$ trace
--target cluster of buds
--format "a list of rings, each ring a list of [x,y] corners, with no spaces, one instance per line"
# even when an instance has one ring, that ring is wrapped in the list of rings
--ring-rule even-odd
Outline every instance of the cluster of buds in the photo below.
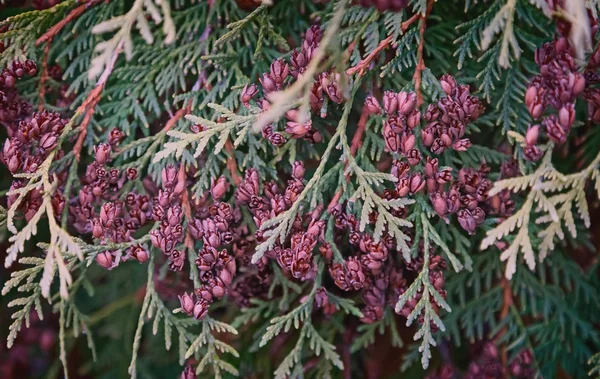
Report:
[[[198,267],[200,272],[207,267],[202,261],[202,257],[211,260],[217,250],[221,248],[221,256],[224,257],[227,252],[223,247],[230,246],[235,259],[234,263],[229,263],[230,267],[238,267],[240,272],[230,271],[214,271],[200,276],[200,281],[203,285],[199,292],[204,293],[203,299],[214,297],[222,297],[221,293],[223,289],[240,307],[251,307],[251,299],[266,298],[273,278],[271,268],[267,263],[266,257],[255,265],[250,264],[251,255],[254,251],[255,243],[254,236],[250,234],[246,226],[241,223],[241,211],[239,207],[233,207],[229,204],[221,201],[229,189],[229,184],[223,176],[213,183],[210,193],[213,202],[210,206],[206,206],[208,195],[196,201],[196,215],[189,225],[190,234],[194,239],[203,241],[203,248],[199,254]],[[257,173],[251,169],[246,177],[258,178]],[[251,192],[254,188],[247,187]],[[233,260],[228,255],[227,260]]]
[[[184,170],[177,170],[173,165],[169,165],[162,169],[161,177],[163,185],[163,189],[159,190],[158,195],[153,201],[152,214],[153,219],[159,223],[159,228],[151,231],[150,236],[153,246],[161,250],[169,258],[169,269],[175,271],[181,271],[184,265],[185,259],[185,254],[180,250],[176,248],[183,240],[184,233],[182,225],[183,215],[183,210],[181,204],[181,197],[185,189],[185,174]]]
[[[202,286],[196,289],[192,295],[185,293],[179,297],[182,310],[187,314],[197,319],[203,319],[206,315],[210,305],[214,300],[219,299],[225,296],[236,272],[236,260],[224,249],[220,251],[211,246],[202,248],[196,263],[200,271],[199,273]]]
[[[23,217],[27,222],[31,220],[38,211],[43,202],[43,192],[41,188],[34,188],[28,192],[20,202],[18,209],[22,213]],[[51,203],[55,217],[59,220],[64,209],[65,203],[65,199],[60,189],[59,189],[51,196]],[[26,183],[23,179],[15,179],[11,184],[10,191],[13,191],[23,187]],[[18,194],[7,196],[7,204],[10,209],[18,198]],[[56,176],[60,184],[64,183],[64,174],[60,174]]]
[[[2,160],[12,174],[36,172],[40,166],[48,157],[51,151],[56,148],[61,134],[66,124],[66,120],[62,119],[58,113],[43,111],[34,114],[27,121],[23,120],[19,122],[16,130],[7,129],[10,136],[5,142],[1,155]],[[41,188],[29,191],[19,204],[19,209],[23,214],[26,221],[30,220],[37,212],[43,201],[43,194]],[[65,200],[59,188],[52,197],[52,203],[55,216],[59,218],[64,208]],[[57,180],[59,185],[65,181],[65,172],[60,172],[50,177],[51,181]],[[11,185],[11,190],[15,190],[24,186],[27,182],[21,179],[15,179]],[[8,196],[8,206],[11,207],[19,195]],[[59,159],[64,156],[64,151],[60,150],[54,154],[54,159]]]
[[[261,265],[255,270],[250,270],[240,275],[238,274],[228,293],[228,298],[233,299],[238,306],[242,308],[247,308],[252,306],[251,299],[259,299],[266,300],[270,289],[273,277],[270,266],[266,265]]]
[[[448,216],[456,214],[459,223],[469,234],[473,234],[478,226],[485,220],[486,214],[484,208],[489,209],[488,193],[492,186],[492,182],[488,179],[489,169],[488,165],[482,164],[479,169],[469,168],[464,168],[459,171],[456,178],[451,167],[439,167],[438,159],[427,157],[423,171],[411,166],[409,162],[402,160],[394,161],[391,172],[398,180],[395,190],[386,190],[383,195],[388,199],[393,199],[423,192],[427,192],[434,210],[440,217],[449,222]]]
[[[303,178],[305,170],[302,162],[294,162],[293,172],[293,176],[284,191],[282,192],[275,182],[266,182],[263,186],[263,190],[261,192],[258,172],[254,169],[247,169],[244,180],[237,189],[235,196],[237,204],[247,206],[252,214],[257,227],[260,228],[268,220],[287,210],[293,204],[304,189],[304,185]],[[258,232],[256,236],[258,242],[263,242],[263,232]]]
[[[94,147],[94,160],[91,164],[87,166],[85,177],[81,179],[83,183],[82,190],[87,196],[92,196],[92,200],[101,199],[114,199],[127,181],[136,179],[138,175],[136,168],[129,168],[125,170],[120,170],[114,167],[108,167],[111,160],[111,155],[125,135],[118,129],[114,129],[110,132],[108,143],[100,143]]]
[[[386,91],[383,98],[383,109],[387,117],[384,123],[383,134],[387,150],[392,153],[400,153],[405,156],[413,156],[417,160],[415,164],[420,160],[420,153],[414,148],[416,142],[413,130],[420,122],[421,115],[416,106],[418,101],[414,92],[404,92],[395,93],[391,91]],[[378,101],[374,97],[370,96],[365,100],[365,104],[371,112],[376,114],[381,112]]]
[[[37,68],[36,64],[28,59],[25,63],[18,61],[13,62],[0,73],[0,120],[8,129],[9,136],[15,134],[19,122],[30,116],[32,109],[30,104],[24,101],[19,98],[17,89],[15,87],[16,81],[26,75],[35,75]],[[3,46],[0,43],[0,52]]]
[[[140,225],[140,221],[145,222],[145,216],[142,216],[142,221],[138,218],[140,214],[144,214],[144,207],[146,211],[150,208],[146,196],[137,196],[134,194],[129,194],[126,204],[128,212],[124,212],[124,204],[119,201],[105,203],[101,206],[99,217],[93,218],[91,221],[92,232],[95,238],[101,239],[102,245],[108,242],[117,243],[129,242],[133,239],[131,235]],[[132,259],[141,263],[147,261],[149,257],[149,253],[147,249],[141,245],[137,244],[127,248],[125,255],[119,250],[109,250],[99,253],[96,257],[96,262],[103,267],[110,270],[116,267],[122,262]]]
[[[7,129],[10,138],[17,133],[19,127],[20,121],[29,121],[32,117],[32,106],[28,102],[21,99],[15,84],[17,80],[22,78],[26,75],[35,75],[37,71],[37,66],[33,61],[29,60],[23,62],[15,61],[0,73],[0,121]],[[69,85],[64,82],[59,88],[57,96],[53,96],[55,102],[55,106],[65,108],[69,106],[75,98],[75,94],[68,94]],[[55,65],[49,69],[49,73],[58,83],[62,78],[62,72],[59,66]],[[2,50],[2,46],[0,42],[0,53]],[[2,32],[2,27],[0,27],[0,32]]]
[[[295,162],[292,166],[292,176],[284,190],[280,189],[275,182],[266,182],[260,187],[258,172],[252,168],[246,171],[245,178],[236,191],[236,202],[240,205],[247,206],[253,216],[256,226],[260,229],[265,222],[290,208],[304,189],[304,179],[305,169],[302,162]],[[285,274],[299,280],[306,280],[314,278],[316,271],[313,256],[313,251],[318,243],[323,243],[323,236],[324,222],[318,219],[321,212],[321,206],[305,217],[298,216],[292,226],[289,244],[276,243],[271,251],[266,252],[265,258],[275,259],[283,270]],[[260,243],[265,240],[264,230],[258,230],[255,234],[256,242]],[[258,265],[263,265],[267,262],[262,260]]]
[[[512,194],[510,190],[505,189],[489,198],[487,203],[488,207],[488,212],[502,217],[508,217],[514,213],[515,204],[511,194]],[[501,168],[501,174],[500,179],[506,179],[518,176],[520,175],[520,170],[517,161],[513,159],[502,163]]]
[[[88,233],[92,232],[92,226],[89,221],[95,217],[94,208],[94,204],[103,200],[114,201],[118,199],[120,190],[128,180],[134,180],[138,174],[136,169],[132,168],[122,171],[108,165],[111,161],[111,153],[123,138],[123,134],[119,129],[115,129],[110,132],[109,142],[94,146],[95,153],[93,162],[86,167],[86,174],[81,179],[81,187],[76,201],[70,204],[69,211],[72,224],[79,233]],[[135,229],[145,223],[148,215],[134,217],[139,220]],[[140,201],[144,204],[148,202],[148,198],[144,196]],[[133,203],[129,199],[128,204]]]
[[[9,89],[5,88],[0,88],[0,122],[5,125],[10,136],[12,136],[17,130],[19,122],[28,118],[32,112],[32,107],[28,102],[21,100],[16,89],[14,88]]]
[[[384,264],[388,258],[388,251],[395,249],[395,241],[389,234],[385,233],[379,242],[375,242],[371,235],[367,233],[361,233],[359,230],[359,225],[358,221],[354,215],[343,212],[341,206],[338,204],[330,210],[335,219],[335,225],[336,231],[343,233],[348,233],[348,241],[360,255],[359,261],[365,273],[369,273],[376,276],[384,269]],[[395,213],[396,216],[401,217],[405,215],[402,213]]]
[[[246,172],[244,180],[238,188],[236,192],[236,203],[247,206],[252,214],[257,227],[259,228],[268,220],[287,210],[296,200],[303,190],[305,185],[303,179],[305,171],[304,166],[302,162],[294,162],[292,170],[292,179],[289,180],[283,193],[274,181],[264,183],[262,193],[260,188],[258,172],[254,169],[250,169]],[[256,236],[258,242],[263,242],[263,232],[258,232]]]
[[[224,249],[219,250],[211,246],[204,246],[202,250],[199,252],[196,264],[199,270],[200,282],[203,285],[195,290],[196,295],[209,302],[224,297],[228,289],[231,285],[236,272],[236,260]]]
[[[433,247],[430,247],[429,255],[430,255],[428,275],[429,273],[429,282],[440,295],[445,300],[447,293],[444,287],[445,282],[444,271],[446,268],[446,262],[440,255],[435,255]],[[422,297],[422,291],[419,291],[415,296],[410,298],[404,305],[402,309],[400,309],[399,314],[407,318],[411,314]],[[394,288],[397,293],[396,299],[408,290],[408,285],[402,272],[397,272],[394,279]],[[421,272],[423,265],[423,246],[419,245],[419,256],[408,264],[406,266],[406,270],[410,271]],[[432,298],[432,308],[439,313],[439,305]],[[432,322],[431,327],[432,331],[438,331],[438,326]],[[418,320],[420,323],[424,323],[424,315],[420,314]]]
[[[497,347],[491,342],[486,342],[482,349],[480,346],[478,350],[480,352],[479,357],[469,364],[467,371],[464,376],[465,379],[494,378],[502,378],[506,376],[506,371],[501,362],[500,355]]]
[[[341,289],[345,291],[356,290],[363,288],[365,277],[362,266],[358,257],[350,257],[342,263],[336,263],[332,264],[329,270],[331,276],[334,280],[336,285]]]
[[[573,51],[566,37],[560,37],[553,41],[545,44],[536,51],[535,60],[540,69],[540,74],[532,78],[525,96],[525,103],[531,115],[535,120],[542,119],[541,123],[544,127],[547,137],[557,144],[561,144],[565,142],[575,119],[575,104],[579,95],[585,94],[590,106],[590,118],[596,122],[600,122],[600,117],[594,119],[597,108],[596,103],[600,107],[600,92],[596,89],[586,89],[586,77],[578,71]],[[524,150],[525,157],[535,162],[541,158],[542,152],[536,145],[541,125],[533,125],[527,132]],[[548,107],[555,109],[556,114],[544,115]]]
[[[365,323],[373,323],[383,318],[386,304],[386,295],[389,283],[389,274],[382,272],[377,275],[369,275],[365,281],[362,293],[362,298],[366,306],[362,310],[363,316],[360,320]]]
[[[484,164],[477,170],[473,168],[464,168],[459,171],[458,176],[458,180],[453,181],[447,193],[441,190],[443,187],[438,187],[436,191],[430,191],[430,200],[436,213],[441,217],[446,218],[448,214],[456,213],[458,221],[462,228],[470,234],[474,233],[476,228],[485,220],[486,214],[483,208],[488,208],[488,195],[489,191],[492,187],[492,183],[487,177],[489,173],[489,167]]]
[[[466,85],[457,85],[456,81],[451,75],[443,75],[440,80],[442,88],[447,95],[441,98],[437,104],[430,104],[428,107],[424,117],[427,122],[421,133],[422,141],[424,146],[428,147],[433,154],[440,154],[449,147],[457,151],[465,151],[472,145],[468,138],[463,138],[465,134],[467,125],[474,121],[484,112],[485,108],[481,100],[470,94],[470,88]]]
[[[36,172],[50,154],[56,148],[67,121],[56,112],[42,111],[31,114],[32,110],[28,103],[20,100],[15,85],[16,81],[27,75],[36,75],[37,67],[33,61],[28,60],[24,62],[14,61],[0,73],[0,122],[6,126],[8,137],[0,154],[0,159],[8,168],[12,174],[26,174]],[[27,222],[36,214],[43,202],[43,194],[40,187],[29,191],[19,204],[19,209]],[[57,181],[57,189],[51,199],[54,215],[59,221],[63,212],[66,200],[62,195],[62,185],[66,178],[66,172],[56,172],[50,178],[51,182]],[[11,185],[11,190],[15,190],[23,187],[27,181],[21,179],[15,179]],[[13,194],[7,198],[9,208],[14,204],[18,196]],[[56,161],[64,156],[63,150],[57,150],[53,157]]]
[[[90,233],[103,244],[112,243],[125,243],[132,240],[132,234],[152,219],[151,205],[149,196],[132,193],[127,194],[124,201],[118,200],[120,191],[128,180],[135,180],[138,174],[136,169],[130,167],[124,171],[107,166],[111,160],[111,153],[124,138],[124,134],[118,129],[113,129],[109,134],[108,143],[104,143],[94,146],[94,160],[86,169],[86,175],[81,179],[82,185],[75,203],[69,207],[72,225],[81,233]],[[144,247],[138,244],[130,247],[124,253],[119,250],[109,250],[99,253],[96,257],[96,262],[101,266],[109,270],[115,268],[122,262],[132,259],[142,263],[148,260],[150,252]],[[104,200],[108,200],[101,205],[99,215],[95,215],[94,204]]]
[[[237,263],[234,257],[230,255],[224,247],[232,244],[235,238],[233,224],[239,222],[239,215],[235,215],[231,205],[220,201],[227,192],[228,184],[224,177],[220,177],[212,186],[211,194],[214,202],[203,215],[203,219],[195,218],[190,224],[190,232],[194,239],[203,241],[203,248],[199,251],[196,263],[198,268],[201,287],[194,290],[199,301],[207,308],[212,301],[224,297],[231,285],[236,272]],[[194,317],[199,317],[195,312]]]
[[[375,242],[370,234],[359,232],[359,223],[354,215],[342,212],[342,208],[339,204],[331,209],[332,216],[335,217],[335,223],[336,239],[340,240],[346,235],[355,255],[348,258],[342,263],[332,263],[329,272],[335,283],[339,288],[345,291],[362,290],[362,298],[365,305],[362,311],[365,316],[360,320],[366,323],[374,323],[383,317],[386,305],[389,301],[388,285],[390,281],[390,269],[385,265],[388,260],[389,251],[393,250],[396,242],[386,233],[379,242]],[[327,254],[331,249],[321,251],[327,261],[331,261],[331,254]]]
[[[460,225],[471,234],[484,221],[486,213],[482,204],[488,200],[488,192],[493,184],[487,178],[490,169],[484,164],[479,170],[463,169],[458,173],[458,180],[453,176],[452,168],[438,167],[438,158],[427,157],[424,168],[420,168],[423,156],[416,146],[415,128],[420,124],[421,116],[418,108],[416,95],[411,92],[395,93],[387,90],[383,98],[383,110],[386,115],[383,130],[383,136],[387,150],[402,157],[392,165],[392,173],[398,180],[395,190],[386,190],[382,196],[389,200],[423,192],[428,192],[433,207],[438,214],[448,222],[447,215],[456,214]],[[484,110],[481,100],[471,95],[468,85],[458,85],[452,76],[444,75],[441,79],[441,85],[447,96],[441,98],[438,103],[429,105],[424,117],[427,123],[421,132],[422,143],[434,154],[441,154],[447,147],[458,151],[464,151],[472,145],[468,138],[463,138],[468,124],[478,118]],[[369,96],[364,104],[372,114],[381,113],[381,107],[375,97]]]
[[[9,88],[9,89],[14,87],[18,79],[22,79],[25,75],[32,76],[36,75],[37,71],[37,67],[36,63],[31,60],[26,60],[25,62],[17,61],[13,61],[11,65],[4,69],[0,73],[0,88]]]
[[[274,250],[269,253],[276,257],[277,261],[284,271],[290,274],[294,279],[305,280],[312,279],[317,271],[313,259],[313,251],[319,240],[322,240],[322,234],[324,226],[324,222],[319,220],[312,219],[306,231],[297,232],[293,234],[291,238],[290,247],[286,248],[282,246],[276,246]]]
[[[204,247],[217,248],[223,245],[230,245],[234,238],[231,227],[234,222],[235,215],[232,206],[228,203],[218,201],[223,197],[227,190],[228,184],[224,177],[220,177],[213,185],[211,193],[214,203],[207,209],[202,208],[196,217],[189,223],[189,230],[192,237],[196,240],[203,241]]]
[[[28,173],[34,173],[57,145],[61,134],[67,122],[58,113],[45,111],[34,113],[29,121],[20,121],[17,128],[6,141],[2,153],[2,157],[10,172],[14,174],[19,172]],[[59,158],[63,155],[61,152],[54,157]]]
[[[399,12],[406,8],[408,4],[408,0],[356,0],[353,2],[363,7],[374,7],[380,12],[390,11],[393,12]]]
[[[322,35],[322,30],[315,24],[306,31],[305,38],[301,46],[292,52],[289,63],[280,58],[272,62],[269,73],[265,73],[259,78],[260,88],[255,84],[246,85],[241,94],[241,103],[249,107],[249,102],[262,90],[263,97],[257,101],[259,107],[264,111],[270,108],[269,94],[284,89],[292,80],[287,78],[298,79],[305,71],[313,57],[319,45]],[[309,101],[312,112],[319,112],[322,118],[326,116],[325,101],[331,101],[338,104],[342,103],[346,97],[343,83],[347,81],[345,73],[333,71],[323,72],[316,76],[311,88]],[[296,110],[292,110],[286,113],[287,123],[284,132],[276,131],[274,125],[269,125],[263,129],[263,135],[272,145],[279,146],[284,145],[288,138],[304,139],[312,143],[320,143],[323,138],[321,132],[314,128],[309,115],[302,115]]]

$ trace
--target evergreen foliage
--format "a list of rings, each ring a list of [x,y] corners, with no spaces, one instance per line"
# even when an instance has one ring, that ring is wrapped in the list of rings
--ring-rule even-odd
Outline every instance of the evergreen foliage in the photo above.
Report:
[[[402,372],[411,377],[600,377],[600,276],[596,255],[600,191],[600,120],[598,2],[581,0],[399,1],[401,11],[388,10],[386,1],[314,0],[33,0],[25,3],[0,0],[0,121],[3,135],[0,240],[5,251],[0,323],[10,351],[1,347],[0,372],[15,376],[15,347],[28,345],[28,331],[43,330],[57,342],[42,346],[48,377],[295,377],[393,377]],[[566,79],[541,83],[547,70],[558,70]],[[36,62],[36,72],[18,75],[16,65]],[[53,140],[30,131],[51,124]],[[29,345],[21,359],[30,360],[35,350]],[[27,376],[38,377],[34,368],[26,367]],[[452,211],[452,192],[460,194]],[[555,90],[560,101],[547,100]]]

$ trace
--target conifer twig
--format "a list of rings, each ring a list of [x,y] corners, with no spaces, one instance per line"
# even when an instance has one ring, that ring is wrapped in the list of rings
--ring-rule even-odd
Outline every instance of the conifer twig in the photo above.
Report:
[[[49,29],[49,30],[36,40],[36,46],[46,43],[44,50],[42,62],[42,69],[40,74],[39,93],[39,101],[38,110],[41,112],[44,108],[45,85],[48,79],[48,61],[50,48],[53,40],[58,33],[69,23],[83,14],[89,8],[98,4],[105,0],[84,0],[82,4],[72,10],[60,21]]]
[[[188,223],[189,224],[192,219],[191,207],[189,199],[189,195],[188,191],[186,186],[186,188],[183,192],[182,197],[182,206],[186,218]],[[184,246],[187,248],[189,253],[192,253],[194,249],[194,243],[188,227],[185,232],[184,242]],[[183,162],[181,162],[179,170],[179,180],[185,180],[185,166]]]
[[[48,79],[48,60],[51,43],[47,43],[44,48],[42,63],[42,69],[40,74],[39,93],[38,110],[39,112],[43,111],[44,107],[45,97],[45,86]]]
[[[359,62],[356,66],[350,68],[345,72],[349,75],[352,75],[358,72],[359,76],[363,76],[373,59],[382,51],[388,47],[394,40],[394,36],[390,35],[379,43],[379,44],[369,55]],[[420,18],[420,14],[416,14],[406,21],[402,23],[401,27],[401,31],[404,33],[416,20]]]
[[[339,6],[330,22],[328,27],[323,36],[318,47],[315,51],[303,74],[290,86],[284,91],[271,93],[270,96],[272,103],[269,109],[261,113],[257,119],[252,130],[256,133],[260,132],[266,126],[280,117],[292,107],[297,99],[299,94],[303,93],[312,81],[315,75],[321,68],[321,63],[326,54],[330,44],[335,38],[344,17],[347,1],[342,1],[336,6]]]
[[[424,36],[426,28],[426,22],[427,18],[431,11],[433,6],[434,0],[428,0],[425,14],[420,16],[419,35],[419,44],[417,50],[417,62],[413,78],[415,91],[417,95],[417,101],[419,106],[423,104],[424,101],[421,89],[422,71],[426,68],[425,66],[423,54],[424,54]]]
[[[111,58],[97,82],[94,89],[89,94],[87,97],[79,107],[76,113],[81,113],[85,115],[80,126],[79,135],[73,149],[74,155],[79,162],[81,150],[87,134],[87,127],[91,120],[95,110],[95,108],[99,101],[103,90],[113,70],[118,57],[123,48],[124,43],[122,40],[113,52]]]
[[[36,46],[38,46],[45,42],[50,44],[56,35],[68,24],[75,19],[82,15],[87,9],[100,3],[105,0],[83,0],[82,4],[70,11],[63,19],[53,26],[45,33],[40,37],[36,41]]]
[[[350,149],[352,156],[355,156],[358,150],[362,145],[363,136],[370,113],[367,106],[363,106],[362,112],[357,127],[357,129],[353,137]],[[343,190],[341,187],[336,193],[330,202],[328,206],[328,211],[332,210],[338,202],[342,195]],[[348,171],[345,175],[347,183],[350,179],[350,174]],[[346,163],[346,168],[348,165],[348,160]]]
[[[228,170],[229,170],[235,185],[238,186],[242,182],[242,178],[238,171],[237,165],[234,154],[234,150],[233,145],[228,138],[225,144],[225,149],[229,156],[228,157],[226,162],[226,166]]]
[[[514,302],[512,294],[512,290],[509,281],[504,276],[501,281],[500,285],[503,291],[503,303],[499,318],[501,320],[505,319],[508,316],[510,309]],[[504,367],[507,367],[508,358],[506,349],[501,349],[501,360]],[[503,327],[496,337],[496,340],[500,339],[506,332],[506,327]]]
[[[180,109],[175,112],[169,119],[166,123],[162,131],[164,133],[168,132],[171,129],[176,125],[179,120],[191,112],[191,103],[188,103],[187,105]]]

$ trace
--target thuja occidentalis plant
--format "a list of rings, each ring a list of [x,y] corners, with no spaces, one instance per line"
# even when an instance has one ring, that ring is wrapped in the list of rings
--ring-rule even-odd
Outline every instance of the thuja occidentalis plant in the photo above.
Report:
[[[600,57],[599,2],[594,0],[199,0],[0,0],[0,121],[3,127],[0,235],[4,262],[0,322],[7,344],[0,348],[0,377],[169,377],[382,378],[386,377],[469,378],[600,377],[600,276],[596,253],[600,198]]]

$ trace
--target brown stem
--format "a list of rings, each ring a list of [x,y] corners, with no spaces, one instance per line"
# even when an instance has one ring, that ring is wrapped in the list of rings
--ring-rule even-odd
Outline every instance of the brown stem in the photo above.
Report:
[[[510,282],[506,278],[502,278],[500,285],[503,290],[503,304],[502,308],[500,312],[499,319],[502,320],[507,317],[511,307],[514,303]],[[503,367],[507,367],[508,361],[508,357],[506,349],[502,348],[501,351],[501,360]],[[502,335],[506,332],[506,328],[502,328],[493,340],[499,340]]]
[[[359,76],[363,76],[371,62],[381,51],[385,49],[391,44],[394,36],[390,35],[379,43],[379,44],[369,55],[359,62],[356,66],[350,68],[345,72],[349,75],[352,75],[358,72]],[[410,27],[410,25],[420,18],[418,14],[414,14],[411,18],[401,24],[401,29],[403,33]]]
[[[42,68],[40,76],[39,93],[39,97],[38,112],[42,112],[44,108],[45,96],[45,86],[48,79],[48,63],[49,53],[51,44],[50,42],[45,45],[43,57],[42,62]]]
[[[41,113],[43,109],[45,100],[45,85],[48,79],[48,61],[50,48],[54,38],[66,25],[81,15],[88,9],[104,0],[84,0],[84,3],[75,8],[68,13],[66,17],[50,28],[49,30],[36,40],[36,46],[38,46],[45,42],[46,42],[44,49],[42,64],[42,69],[40,77],[39,94],[39,102],[38,109]]]
[[[176,125],[179,120],[191,112],[192,106],[192,100],[189,100],[184,107],[175,112],[167,122],[163,130],[166,134],[172,127]],[[191,207],[188,194],[187,185],[182,195],[182,207],[188,223],[191,222],[192,218]],[[194,243],[188,226],[186,229],[184,240],[184,245],[191,254],[194,249]],[[185,181],[185,167],[183,162],[181,162],[178,174],[178,180]]]
[[[180,109],[176,112],[173,115],[166,123],[163,129],[165,133],[172,129],[180,119],[191,112],[191,102],[184,107]]]
[[[351,356],[350,347],[352,343],[353,335],[353,328],[347,327],[343,337],[344,340],[344,344],[342,348],[342,356],[344,367],[343,375],[344,379],[352,379]]]
[[[352,156],[355,156],[358,150],[362,145],[363,136],[370,113],[367,106],[364,104],[362,111],[356,130],[351,143],[350,150]],[[336,193],[330,202],[328,206],[328,210],[331,211],[335,206],[338,202],[341,197],[342,193],[341,187]],[[350,173],[345,174],[346,182],[349,182],[350,178]],[[346,161],[346,168],[348,164]]]
[[[36,46],[38,46],[45,42],[50,44],[56,35],[69,23],[84,13],[87,9],[100,3],[105,0],[83,0],[81,5],[71,10],[63,19],[53,26],[45,33],[40,37],[36,40]]]
[[[422,71],[426,68],[423,55],[424,51],[424,36],[426,28],[426,20],[431,11],[433,6],[434,0],[428,0],[426,11],[425,15],[420,16],[420,21],[419,32],[420,38],[418,47],[417,52],[417,63],[414,74],[413,78],[415,90],[417,97],[417,102],[419,106],[424,103],[423,96],[421,90],[422,75]]]
[[[113,52],[111,58],[97,82],[95,88],[90,92],[88,96],[78,108],[75,114],[84,114],[84,117],[80,126],[80,133],[73,149],[75,157],[79,162],[81,150],[87,134],[87,127],[91,120],[95,110],[95,108],[99,101],[103,90],[109,77],[113,70],[117,59],[123,47],[123,41],[121,41]]]
[[[228,153],[226,164],[227,169],[229,170],[235,185],[238,186],[242,182],[242,178],[239,174],[235,157],[234,152],[233,145],[228,138],[225,145],[226,152]]]
[[[188,223],[192,221],[191,206],[189,200],[189,196],[188,192],[187,185],[182,195],[182,206],[186,218]],[[188,227],[185,233],[184,244],[188,251],[192,252],[194,248],[193,240]],[[185,169],[183,161],[180,165],[179,174],[179,180],[185,180]]]

